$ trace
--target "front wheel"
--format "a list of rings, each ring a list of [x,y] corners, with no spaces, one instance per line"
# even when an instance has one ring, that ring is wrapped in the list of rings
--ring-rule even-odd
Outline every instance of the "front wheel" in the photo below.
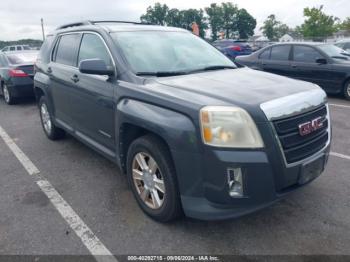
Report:
[[[47,137],[51,140],[57,140],[65,136],[65,131],[55,126],[52,120],[52,116],[48,108],[48,105],[46,100],[44,96],[42,96],[39,101],[39,105],[40,115],[42,126]]]
[[[132,189],[134,195],[140,207],[147,215],[160,222],[167,222],[176,219],[181,213],[181,207],[175,171],[170,154],[163,142],[159,139],[153,136],[148,135],[137,139],[130,145],[127,157],[127,171],[128,181]]]
[[[344,86],[344,97],[348,100],[350,100],[350,80],[346,82]]]

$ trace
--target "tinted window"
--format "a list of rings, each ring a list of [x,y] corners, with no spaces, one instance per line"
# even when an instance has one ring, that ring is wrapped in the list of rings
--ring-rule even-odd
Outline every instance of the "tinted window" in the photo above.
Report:
[[[52,45],[54,38],[53,36],[47,36],[45,40],[40,49],[40,51],[38,55],[38,59],[46,63],[48,63],[50,59],[50,54],[49,56],[50,50],[50,49]]]
[[[10,47],[10,51],[15,51],[15,47]]]
[[[25,46],[24,45],[23,50],[29,50],[31,49],[27,46]]]
[[[8,49],[10,48],[6,47],[2,50],[4,51],[8,51]]]
[[[260,59],[266,59],[264,60],[269,59],[270,55],[270,50],[272,49],[268,48],[266,50],[262,52],[259,56]]]
[[[272,60],[276,60],[285,61],[289,59],[290,47],[290,45],[282,45],[280,46],[276,46],[272,47],[270,59]]]
[[[294,61],[299,62],[304,62],[315,63],[317,59],[322,58],[324,57],[318,52],[318,51],[311,47],[307,46],[294,46]]]
[[[104,60],[107,66],[111,66],[112,64],[111,58],[108,52],[104,43],[98,35],[92,34],[84,34],[81,44],[79,53],[78,64],[83,60],[88,59],[99,59]]]
[[[344,47],[345,50],[350,49],[350,43],[346,43]]]
[[[72,66],[76,66],[77,57],[77,53],[76,53],[78,45],[79,45],[80,35],[78,34],[68,34],[61,36],[61,37],[58,43],[56,52],[55,53],[55,57],[54,62],[62,64]]]
[[[17,51],[21,51],[22,49],[22,47],[20,46],[18,46],[16,47]]]

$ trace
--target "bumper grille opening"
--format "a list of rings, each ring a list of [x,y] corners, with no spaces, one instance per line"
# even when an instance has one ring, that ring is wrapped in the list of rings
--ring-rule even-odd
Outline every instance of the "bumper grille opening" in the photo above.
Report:
[[[285,158],[288,164],[296,162],[311,156],[319,151],[324,147],[325,147],[329,138],[328,127],[329,125],[327,115],[327,107],[324,105],[314,110],[303,114],[279,120],[273,121],[273,124],[277,133],[280,143],[282,147]],[[322,127],[315,131],[309,134],[304,136],[300,135],[299,130],[299,125],[318,118],[319,116],[322,120]]]

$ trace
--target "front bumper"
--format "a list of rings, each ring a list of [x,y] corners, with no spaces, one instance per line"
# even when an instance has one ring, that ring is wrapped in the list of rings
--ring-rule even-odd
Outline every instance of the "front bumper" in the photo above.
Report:
[[[270,205],[282,198],[289,193],[307,184],[323,172],[323,168],[306,183],[299,184],[305,162],[298,165],[281,171],[280,167],[273,166],[269,160],[266,152],[260,151],[241,152],[227,151],[213,151],[213,153],[205,156],[203,160],[204,165],[202,169],[204,180],[198,183],[202,185],[202,190],[193,188],[181,195],[181,199],[184,212],[188,217],[204,220],[218,220],[238,217],[255,211],[261,209]],[[227,168],[238,168],[242,169],[244,188],[244,196],[239,198],[233,198],[229,196],[229,190],[227,180]],[[330,148],[329,144],[326,148],[314,155],[309,164],[320,159],[324,159],[324,165],[327,163]],[[285,186],[281,187],[275,177],[289,176],[293,178],[285,180]],[[195,192],[202,194],[196,196]]]

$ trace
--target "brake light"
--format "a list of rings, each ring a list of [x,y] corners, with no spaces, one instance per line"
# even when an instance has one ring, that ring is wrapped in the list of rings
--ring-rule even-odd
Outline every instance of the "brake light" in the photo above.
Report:
[[[29,75],[23,71],[19,69],[10,69],[9,72],[9,76],[12,77],[26,77]]]
[[[236,51],[241,51],[241,47],[239,46],[231,46],[230,49]]]

